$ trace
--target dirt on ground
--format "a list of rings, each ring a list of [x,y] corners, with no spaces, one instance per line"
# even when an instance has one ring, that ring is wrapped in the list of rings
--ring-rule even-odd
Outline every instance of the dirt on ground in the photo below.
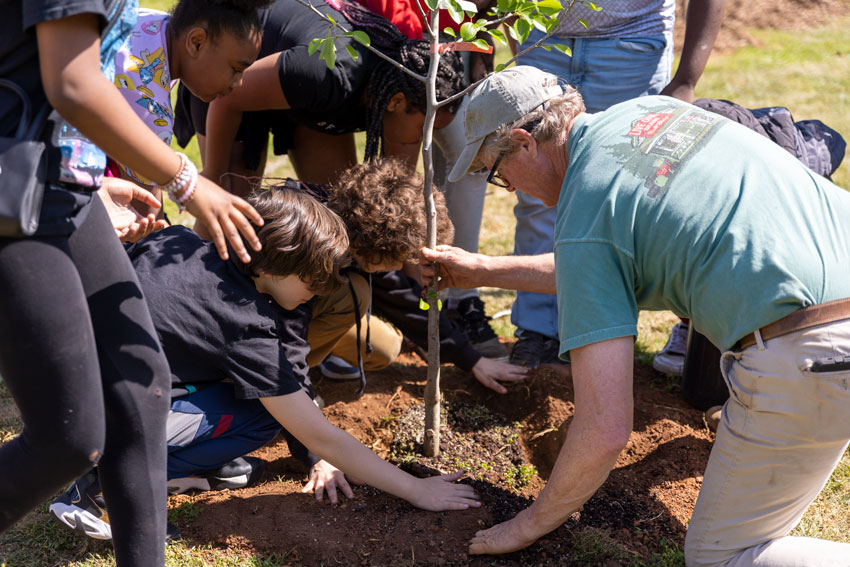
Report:
[[[751,32],[752,29],[800,29],[822,25],[834,18],[850,15],[850,0],[727,0],[723,23],[714,47],[715,52],[726,53],[743,46],[759,44]],[[674,37],[674,45],[680,50],[683,43],[686,21],[684,15],[688,0],[676,0],[677,8],[677,21]]]
[[[683,543],[685,528],[694,505],[713,438],[703,419],[703,413],[688,406],[667,378],[638,363],[635,368],[635,429],[612,474],[595,496],[563,526],[527,550],[497,558],[478,558],[466,555],[467,541],[477,530],[512,517],[539,493],[550,473],[573,414],[573,394],[571,378],[549,370],[536,370],[525,382],[511,386],[507,395],[498,395],[480,386],[473,377],[452,367],[444,366],[441,379],[446,404],[441,456],[435,460],[415,456],[421,437],[422,401],[426,369],[419,356],[407,352],[393,368],[370,373],[364,397],[356,399],[357,382],[332,382],[315,375],[317,390],[326,403],[325,413],[330,421],[409,472],[423,476],[434,470],[451,471],[464,467],[484,506],[460,512],[429,513],[417,510],[407,503],[368,487],[355,488],[355,498],[333,506],[300,492],[306,470],[290,454],[282,439],[255,453],[269,463],[261,484],[249,489],[173,496],[172,508],[191,503],[198,516],[180,528],[189,543],[284,555],[287,560],[305,565],[462,565],[571,565],[580,553],[615,554],[606,561],[610,567],[628,558],[639,559]]]

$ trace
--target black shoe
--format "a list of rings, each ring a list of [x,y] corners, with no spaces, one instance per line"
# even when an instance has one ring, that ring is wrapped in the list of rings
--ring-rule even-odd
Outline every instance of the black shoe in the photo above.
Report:
[[[551,338],[533,331],[523,330],[520,335],[511,352],[510,359],[510,364],[532,368],[544,364],[561,362],[558,357],[559,351],[559,342],[556,338]]]
[[[499,340],[489,323],[491,317],[485,315],[484,304],[478,296],[473,296],[459,301],[457,309],[449,311],[449,316],[469,338],[471,346],[484,357],[499,360],[507,360],[507,349]]]
[[[168,494],[179,494],[195,489],[202,491],[246,488],[257,483],[261,477],[265,464],[263,460],[255,457],[240,457],[219,468],[202,475],[171,479],[168,483]]]
[[[105,503],[103,499],[96,470],[93,469],[77,481],[64,493],[52,501],[49,510],[61,523],[90,537],[97,539],[108,540],[112,538],[110,525]]]

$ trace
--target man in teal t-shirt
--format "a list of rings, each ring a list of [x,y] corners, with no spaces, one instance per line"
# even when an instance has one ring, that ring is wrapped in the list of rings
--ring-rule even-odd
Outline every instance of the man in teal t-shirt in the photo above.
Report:
[[[569,162],[561,191],[556,224],[555,246],[562,355],[577,346],[624,335],[636,335],[637,309],[668,310],[692,319],[696,328],[722,350],[728,350],[745,335],[775,321],[800,308],[850,296],[850,195],[806,168],[788,152],[745,127],[669,97],[646,97],[621,103],[600,114],[577,116],[569,137]]]
[[[557,211],[554,255],[490,258],[453,249],[422,252],[427,260],[439,262],[445,286],[488,285],[557,293],[562,358],[571,357],[576,411],[552,474],[536,502],[513,519],[477,533],[470,544],[470,553],[504,553],[525,547],[561,524],[598,489],[627,443],[632,427],[633,344],[639,308],[673,310],[725,351],[720,364],[730,391],[685,543],[686,565],[767,566],[847,565],[850,545],[788,535],[841,459],[850,438],[850,196],[768,140],[721,117],[667,97],[643,97],[588,116],[578,92],[535,68],[519,66],[490,77],[471,94],[465,119],[467,144],[450,178],[485,167],[493,184],[532,195]]]

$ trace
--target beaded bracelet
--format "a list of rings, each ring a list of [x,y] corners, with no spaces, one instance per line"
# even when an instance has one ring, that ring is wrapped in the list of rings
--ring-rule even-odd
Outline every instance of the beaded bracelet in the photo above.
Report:
[[[188,158],[185,154],[177,152],[181,162],[180,169],[169,182],[161,187],[168,192],[171,198],[178,206],[181,211],[185,209],[185,205],[193,198],[197,182],[198,172],[196,167]]]

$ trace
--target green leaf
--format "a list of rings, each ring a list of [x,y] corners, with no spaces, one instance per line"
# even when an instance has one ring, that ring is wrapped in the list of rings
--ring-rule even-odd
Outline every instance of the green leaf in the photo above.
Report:
[[[333,39],[325,39],[321,51],[320,58],[326,62],[328,69],[333,69],[335,65],[336,59],[336,47],[334,43]]]
[[[457,38],[456,32],[452,28],[448,27],[447,27],[443,29],[443,32],[453,38]]]
[[[432,12],[438,8],[438,0],[426,0],[426,4]]]
[[[594,11],[600,11],[603,9],[595,4],[596,3],[591,2],[587,2],[587,4],[586,4],[588,8]]]
[[[541,31],[542,32],[546,33],[547,29],[546,28],[546,21],[541,21],[540,19],[536,18],[532,18],[531,20],[534,27]]]
[[[507,45],[507,39],[504,33],[501,30],[495,29],[493,30],[488,30],[489,35],[500,42],[503,45]]]
[[[461,26],[460,30],[461,38],[465,41],[472,41],[477,34],[477,30],[474,24],[470,22],[464,22]]]
[[[481,49],[485,50],[490,48],[489,44],[486,40],[482,39],[475,39],[472,43]]]
[[[500,12],[515,12],[519,1],[515,0],[497,0],[497,6]]]
[[[571,48],[569,46],[562,44],[552,44],[552,47],[558,51],[566,55],[571,56],[572,54]]]
[[[467,0],[457,0],[459,7],[465,12],[470,12],[474,14],[478,12],[478,8],[475,3]]]
[[[352,60],[356,61],[358,59],[359,55],[355,48],[354,47],[350,45],[345,45],[345,47],[348,53]]]
[[[578,21],[585,29],[589,29],[587,22],[583,19],[582,18],[578,18]]]
[[[556,28],[557,28],[560,22],[560,20],[556,18],[551,18],[553,19],[547,20],[545,28],[545,32],[548,33],[552,31]]]
[[[499,72],[505,69],[505,64],[501,63],[495,66],[495,72]]]
[[[308,54],[311,55],[315,54],[316,52],[325,40],[321,38],[315,38],[310,41],[308,48]]]
[[[542,14],[548,16],[552,16],[562,11],[563,7],[558,0],[540,0],[537,4],[537,10]]]
[[[430,305],[428,304],[424,298],[420,298],[419,305],[419,309],[424,311],[428,311],[430,309]]]
[[[359,43],[365,46],[370,46],[371,42],[370,38],[368,34],[364,32],[359,30],[351,31],[342,34],[345,36],[350,37]]]
[[[514,26],[512,26],[516,33],[515,39],[520,43],[524,43],[527,39],[531,31],[532,27],[527,20],[520,18],[515,22]]]
[[[455,23],[459,24],[464,20],[464,15],[457,5],[453,0],[449,0],[446,7],[448,11],[450,16]]]
[[[542,44],[538,47],[541,48],[548,52],[551,51],[551,47],[545,44]]]

